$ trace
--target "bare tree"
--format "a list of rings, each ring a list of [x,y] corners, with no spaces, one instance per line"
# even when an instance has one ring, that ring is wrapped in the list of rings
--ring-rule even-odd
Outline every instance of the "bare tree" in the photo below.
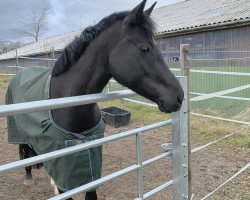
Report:
[[[19,41],[13,41],[3,40],[5,41],[0,41],[0,54],[2,54],[12,50],[14,50],[21,47],[27,45]]]
[[[38,0],[33,0],[33,3],[31,7],[30,12],[26,15],[28,16],[22,16],[22,22],[23,29],[14,29],[13,31],[17,32],[22,35],[27,36],[37,41],[39,40],[40,36],[44,34],[49,29],[48,26],[48,19],[53,13],[53,11],[50,0],[44,0],[36,1]]]

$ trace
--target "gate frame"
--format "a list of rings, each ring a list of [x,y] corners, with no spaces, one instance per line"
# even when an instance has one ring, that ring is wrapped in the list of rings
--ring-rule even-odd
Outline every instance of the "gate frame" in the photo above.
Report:
[[[174,199],[180,199],[187,200],[191,199],[192,194],[191,181],[191,164],[190,157],[191,153],[190,136],[190,93],[189,94],[190,88],[189,79],[190,79],[189,54],[189,44],[180,44],[180,62],[181,74],[186,77],[186,80],[182,79],[179,80],[184,92],[184,99],[180,112],[173,113],[173,130],[172,139],[173,147],[172,151],[173,159],[173,193]]]

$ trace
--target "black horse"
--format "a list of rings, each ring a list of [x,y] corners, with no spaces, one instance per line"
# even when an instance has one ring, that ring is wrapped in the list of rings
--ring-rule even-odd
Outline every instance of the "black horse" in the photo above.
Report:
[[[155,4],[151,6],[148,10],[144,11],[146,0],[144,0],[131,11],[115,13],[103,19],[97,25],[84,29],[80,36],[75,38],[63,51],[52,70],[48,69],[40,70],[44,74],[50,74],[48,93],[49,98],[57,98],[98,93],[100,93],[108,82],[112,77],[119,83],[131,89],[146,98],[158,104],[160,111],[167,113],[178,111],[181,106],[183,98],[183,91],[179,83],[167,66],[154,40],[154,26],[152,21],[149,17]],[[49,146],[53,148],[57,145],[59,149],[65,146],[64,142],[60,143],[50,135],[44,132],[52,127],[46,120],[50,120],[59,128],[75,134],[80,134],[100,124],[101,116],[98,104],[92,104],[51,110],[50,115],[50,119],[39,121],[43,129],[41,134],[34,139],[30,136],[23,134],[27,140],[27,144],[20,145],[21,159],[31,157],[31,152],[39,154],[49,152],[44,146]],[[31,119],[37,118],[30,114],[29,120],[25,119],[19,119],[19,115],[9,119],[9,123],[13,120],[14,122],[21,121],[21,125],[17,125],[17,129],[20,133],[25,129],[22,129],[25,123],[32,126]],[[27,78],[16,78],[16,80],[26,80],[24,84],[19,83],[18,92],[33,79],[28,79],[24,69],[22,76]],[[34,90],[26,89],[21,92],[32,96],[32,98],[25,98],[22,101],[33,100],[33,94],[41,90]],[[96,191],[94,190],[86,193],[85,199],[97,199]],[[11,97],[11,103],[16,103],[21,102],[15,99],[17,95],[9,88],[9,97]],[[51,172],[46,169],[52,177],[67,176],[60,174],[60,168],[57,172]],[[48,142],[40,146],[45,151],[39,150],[39,141],[43,141],[44,137],[50,138]],[[31,177],[31,167],[26,167],[26,177]],[[64,168],[71,167],[71,163],[58,165]],[[34,82],[39,82],[42,76],[38,74]],[[53,161],[50,167],[56,165],[57,161]],[[12,80],[10,87],[14,88],[14,84]],[[58,187],[60,192],[63,192],[62,187]]]

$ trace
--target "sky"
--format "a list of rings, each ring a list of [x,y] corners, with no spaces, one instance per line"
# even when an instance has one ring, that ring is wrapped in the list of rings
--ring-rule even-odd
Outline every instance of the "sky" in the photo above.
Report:
[[[140,0],[51,0],[53,11],[53,15],[51,15],[48,21],[48,25],[49,29],[42,37],[47,37],[56,35],[76,30],[83,28],[87,26],[93,25],[98,22],[103,18],[108,15],[112,13],[126,10],[130,10],[142,1]],[[31,9],[32,2],[37,0],[0,0],[0,41],[7,40],[19,41],[28,42],[28,39],[12,30],[14,29],[18,29],[22,28],[23,24],[22,23],[23,17],[27,16]],[[185,0],[158,0],[155,8],[156,8],[184,1]],[[146,8],[150,7],[156,0],[147,0]]]

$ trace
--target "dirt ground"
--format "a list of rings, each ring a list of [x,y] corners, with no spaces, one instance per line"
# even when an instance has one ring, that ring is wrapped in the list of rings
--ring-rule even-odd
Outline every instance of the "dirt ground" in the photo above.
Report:
[[[216,144],[206,149],[195,153],[191,155],[192,171],[192,190],[195,195],[194,199],[200,199],[217,187],[250,161],[250,153],[249,148],[222,148]],[[24,169],[14,170],[0,175],[0,200],[42,200],[53,196],[53,190],[50,184],[50,179],[43,168],[33,170],[33,177],[34,184],[27,186],[23,184]],[[116,142],[110,143],[104,146],[103,163],[103,176],[110,173],[126,167],[136,162],[135,145],[135,138],[131,137]],[[98,195],[100,200],[124,200],[137,198],[137,191],[136,172],[134,172],[106,183],[98,188]],[[230,199],[237,200],[250,200],[250,174],[249,170],[243,173],[225,186],[208,199],[217,199],[226,200]],[[154,188],[171,179],[171,169],[172,167],[170,159],[164,159],[149,166],[144,169],[144,186],[145,192]],[[143,135],[143,159],[149,159],[165,151],[160,145],[171,141],[170,131],[162,128],[148,132]],[[6,119],[0,119],[0,164],[8,163],[19,159],[17,145],[11,145],[7,143],[6,123]],[[129,126],[115,129],[107,125],[105,135],[107,136],[139,126],[132,121]],[[159,200],[172,199],[171,192],[171,188],[158,194],[150,199]],[[0,88],[0,102],[4,105],[4,89]],[[193,149],[202,144],[194,139],[191,144]],[[84,199],[82,194],[73,199]]]

